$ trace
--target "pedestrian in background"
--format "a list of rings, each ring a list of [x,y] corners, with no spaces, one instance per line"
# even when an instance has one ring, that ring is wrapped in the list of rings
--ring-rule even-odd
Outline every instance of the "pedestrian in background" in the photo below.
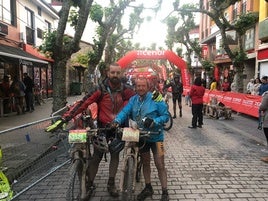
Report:
[[[227,91],[231,91],[230,82],[229,83],[228,78],[224,78],[224,80],[221,87],[222,89],[222,91],[227,92]]]
[[[142,201],[148,197],[152,196],[154,192],[151,183],[151,161],[150,150],[152,150],[154,161],[158,172],[158,176],[161,184],[162,190],[162,194],[161,201],[168,201],[169,199],[167,187],[167,174],[165,166],[164,157],[164,135],[163,126],[168,120],[169,116],[167,106],[164,101],[157,101],[153,100],[149,87],[150,84],[146,78],[140,78],[136,80],[136,90],[137,94],[131,98],[129,102],[115,118],[114,122],[121,125],[125,121],[129,118],[137,123],[139,128],[150,131],[160,131],[159,135],[151,135],[149,139],[146,139],[145,145],[141,148],[139,152],[141,156],[141,160],[143,165],[143,173],[145,181],[145,187],[139,195],[138,193],[137,200]]]
[[[188,127],[191,128],[196,129],[198,125],[198,127],[202,128],[203,122],[203,97],[205,93],[205,89],[203,85],[202,87],[202,81],[201,77],[196,77],[194,83],[191,88],[190,91],[190,97],[192,101],[192,125]]]
[[[247,85],[247,94],[252,94],[253,92],[254,83],[254,79],[250,79],[250,80]]]
[[[29,76],[27,73],[24,73],[23,76],[24,77],[23,82],[24,83],[26,87],[25,92],[26,111],[26,112],[30,112],[34,111],[34,97],[33,93],[34,87],[34,82]]]
[[[253,91],[252,90],[252,95],[259,95],[259,89],[261,85],[261,82],[259,78],[256,78],[254,82]]]
[[[262,95],[267,91],[268,91],[268,76],[263,76],[261,79],[262,84],[260,85],[259,90],[259,95],[263,96]],[[261,130],[262,128],[262,114],[260,110],[259,110],[258,125],[258,129]]]
[[[182,101],[183,85],[181,81],[180,82],[180,77],[177,73],[175,76],[174,74],[173,80],[172,80],[168,83],[164,85],[163,90],[164,91],[170,87],[171,87],[172,92],[173,110],[173,118],[175,119],[177,115],[176,114],[176,105],[178,102],[179,112],[179,116],[182,117]]]
[[[218,88],[217,83],[217,82],[215,78],[214,77],[210,85],[210,90],[217,90],[217,86]]]
[[[259,95],[261,95],[261,97],[263,93],[267,91],[268,91],[268,76],[263,76],[261,79],[261,84],[259,90]]]
[[[24,114],[25,112],[24,101],[25,95],[25,91],[26,87],[22,81],[21,81],[17,75],[16,74],[13,78],[13,79],[12,83],[10,87],[10,91],[13,95],[15,100],[15,106],[17,113],[17,115]]]
[[[259,110],[261,115],[262,121],[262,125],[265,137],[266,137],[266,142],[268,147],[268,91],[267,91],[263,93],[262,98],[261,105],[260,103]],[[266,157],[261,158],[261,160],[268,163],[268,156]]]
[[[10,112],[10,106],[9,108],[10,100],[9,94],[10,90],[10,86],[9,77],[10,76],[4,75],[2,83],[0,83],[0,98],[4,99],[3,100],[3,108],[4,112],[3,110],[4,115],[5,115]]]
[[[190,91],[186,92],[185,99],[185,104],[189,106],[190,108],[192,104],[190,96],[190,92],[188,92]]]

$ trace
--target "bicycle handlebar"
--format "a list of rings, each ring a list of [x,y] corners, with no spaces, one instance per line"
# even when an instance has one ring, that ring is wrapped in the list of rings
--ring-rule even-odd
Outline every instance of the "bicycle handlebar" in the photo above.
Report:
[[[139,130],[140,135],[144,136],[148,135],[148,136],[152,134],[153,135],[155,135],[160,134],[160,130],[156,131],[151,131]],[[99,131],[109,131],[113,130],[113,128],[107,127],[105,128],[96,128],[87,130],[88,133],[95,133]],[[119,127],[115,129],[115,132],[118,133],[122,133],[124,129],[124,127]]]

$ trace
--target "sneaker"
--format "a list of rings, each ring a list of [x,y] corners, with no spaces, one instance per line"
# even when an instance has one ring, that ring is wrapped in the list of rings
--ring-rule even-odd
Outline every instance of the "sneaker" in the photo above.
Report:
[[[162,194],[161,199],[160,201],[169,201],[169,195],[167,194]]]
[[[118,197],[119,195],[119,193],[115,186],[115,184],[107,184],[107,190],[112,197]]]
[[[201,123],[200,125],[198,125],[199,128],[203,128],[202,127]]]
[[[137,195],[137,200],[139,201],[143,201],[148,197],[152,197],[152,196],[154,192],[152,188],[148,188],[147,186],[147,188],[145,187],[140,194]]]
[[[188,126],[188,128],[194,129],[198,128],[195,126]]]
[[[174,115],[173,118],[174,120],[176,117],[176,115]]]

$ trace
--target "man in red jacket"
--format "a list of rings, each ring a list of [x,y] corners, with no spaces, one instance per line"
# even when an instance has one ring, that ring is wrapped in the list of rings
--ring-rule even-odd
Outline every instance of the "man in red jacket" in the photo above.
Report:
[[[108,77],[94,89],[86,95],[83,99],[79,101],[74,105],[64,114],[63,113],[62,119],[55,123],[56,126],[50,125],[45,131],[52,132],[65,122],[69,121],[77,115],[86,110],[89,105],[95,102],[98,106],[98,127],[105,127],[113,121],[115,117],[121,110],[125,106],[128,101],[135,93],[129,86],[122,83],[122,76],[123,76],[121,67],[115,63],[110,65],[109,70],[107,74]],[[109,194],[113,197],[118,197],[119,195],[115,185],[115,177],[117,172],[119,161],[119,152],[115,151],[112,152],[109,148],[111,156],[109,167],[109,177],[107,187]],[[88,186],[93,189],[94,187],[93,183],[98,170],[99,165],[103,157],[104,153],[96,148],[94,148],[94,153],[92,159],[90,163],[89,172],[89,182]],[[111,132],[112,133],[107,133],[106,138],[113,137],[115,133]],[[110,145],[115,144],[111,142]]]
[[[197,127],[202,128],[203,122],[203,97],[205,92],[205,88],[202,85],[202,81],[201,77],[197,77],[194,82],[194,85],[191,87],[190,92],[190,96],[192,103],[192,125],[188,127],[191,128],[196,129]],[[197,124],[198,122],[198,126]]]

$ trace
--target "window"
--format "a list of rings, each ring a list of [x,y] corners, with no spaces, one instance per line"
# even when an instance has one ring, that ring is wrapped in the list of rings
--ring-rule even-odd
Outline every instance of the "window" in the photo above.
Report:
[[[245,34],[244,42],[245,50],[249,50],[254,49],[255,32],[254,28],[247,30]]]
[[[0,21],[2,21],[4,22],[15,26],[16,24],[16,0],[8,0],[10,1],[4,0],[0,0]]]
[[[27,22],[26,29],[26,40],[27,44],[35,45],[34,44],[34,36],[35,32],[34,27],[34,13],[30,10],[26,8],[27,21],[26,24]]]
[[[237,18],[238,12],[237,7],[237,3],[235,3],[233,11],[233,20],[234,22]]]
[[[241,13],[245,13],[248,11],[246,10],[247,4],[246,0],[243,0],[241,7]]]
[[[51,32],[51,23],[45,20],[46,27],[46,31],[49,32]]]
[[[33,12],[30,10],[26,8],[27,21],[27,25],[29,28],[33,28]]]
[[[43,31],[39,28],[37,28],[37,37],[41,39],[42,39],[43,33]]]
[[[41,10],[42,12],[41,7],[38,6],[37,8],[38,10],[38,15],[41,16],[42,14]]]

